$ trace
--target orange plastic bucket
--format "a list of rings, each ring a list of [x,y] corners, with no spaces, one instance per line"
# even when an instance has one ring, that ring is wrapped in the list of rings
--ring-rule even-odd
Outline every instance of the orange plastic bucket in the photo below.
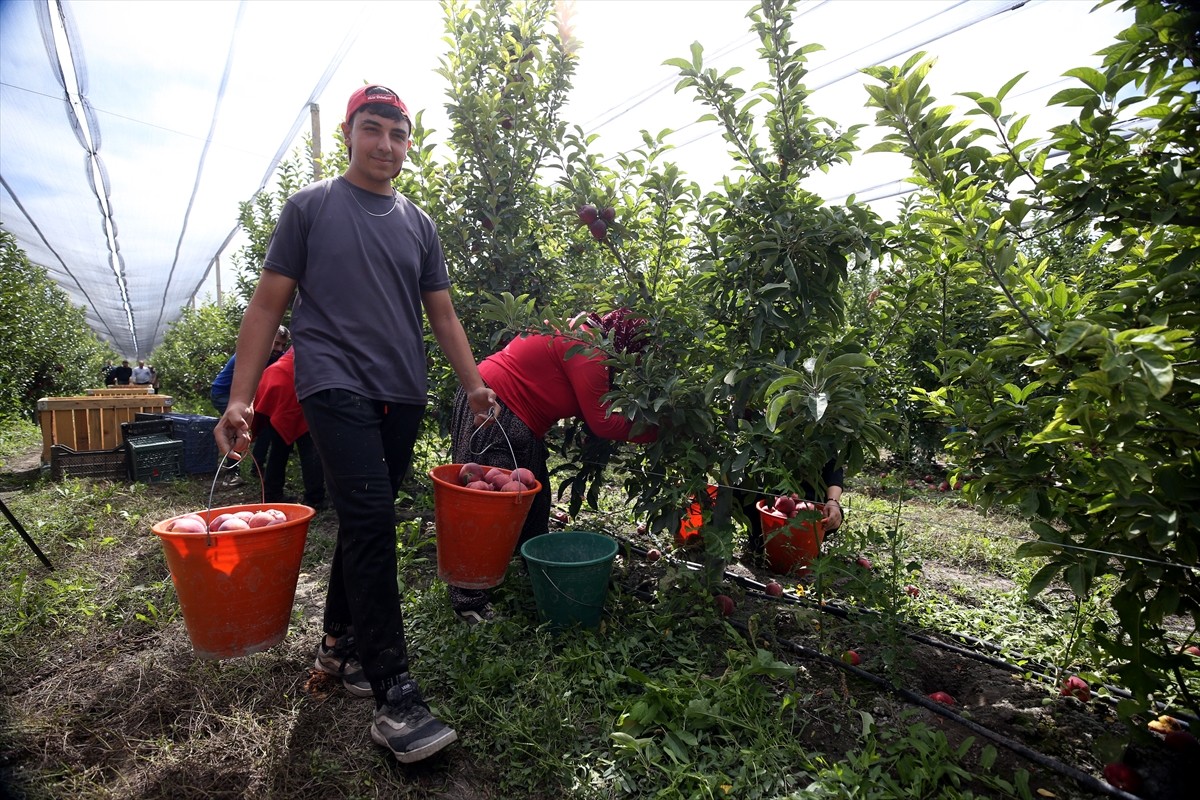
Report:
[[[823,538],[823,526],[820,520],[792,519],[768,506],[766,501],[757,501],[756,506],[760,514],[764,544],[769,566],[772,571],[781,574],[804,574],[813,559],[818,556]],[[814,503],[819,510],[823,504]]]
[[[678,536],[679,543],[685,548],[702,542],[701,531],[703,524],[703,515],[706,507],[698,500],[693,497],[686,514],[681,520]],[[711,508],[715,505],[718,487],[714,485],[708,485],[706,490],[710,498],[706,508]]]
[[[535,488],[520,492],[494,492],[467,488],[459,484],[458,477],[462,465],[453,464],[434,467],[429,473],[434,485],[434,504],[438,569],[439,577],[452,586],[470,589],[485,589],[499,585],[503,580],[530,507],[541,488],[540,482],[535,481]]]
[[[285,514],[286,521],[263,527],[205,534],[166,531],[167,519],[154,525],[151,530],[160,538],[194,652],[202,659],[227,659],[266,650],[283,640],[288,629],[309,522],[316,512],[308,506],[278,503],[230,506],[199,512],[206,522],[223,513],[277,509]]]

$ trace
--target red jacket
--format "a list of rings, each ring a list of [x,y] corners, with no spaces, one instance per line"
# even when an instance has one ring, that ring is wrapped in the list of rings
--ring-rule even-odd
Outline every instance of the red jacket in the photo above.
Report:
[[[291,445],[309,430],[296,394],[294,379],[294,348],[289,348],[281,357],[265,369],[257,389],[253,405],[256,415],[261,414],[268,418],[271,425],[286,443]]]
[[[630,439],[632,423],[618,415],[607,416],[608,406],[599,399],[610,390],[608,367],[603,363],[606,357],[603,353],[566,355],[570,348],[581,343],[562,336],[532,335],[514,339],[502,350],[484,360],[478,367],[485,382],[539,439],[559,420],[581,416],[595,434],[609,440],[624,440],[640,443],[652,441],[657,437],[657,428],[652,428]]]

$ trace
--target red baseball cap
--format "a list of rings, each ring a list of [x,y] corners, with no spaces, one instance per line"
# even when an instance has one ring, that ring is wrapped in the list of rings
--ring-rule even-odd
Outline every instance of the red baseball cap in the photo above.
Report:
[[[356,111],[368,104],[381,103],[395,107],[411,122],[411,116],[406,106],[396,93],[386,87],[378,85],[367,85],[356,90],[349,99],[345,120],[349,122]]]

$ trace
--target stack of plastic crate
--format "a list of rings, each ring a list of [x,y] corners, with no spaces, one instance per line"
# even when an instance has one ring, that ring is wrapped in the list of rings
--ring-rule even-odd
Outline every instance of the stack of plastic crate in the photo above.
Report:
[[[140,413],[136,415],[136,421],[169,420],[173,425],[172,436],[183,442],[183,469],[185,473],[192,474],[203,473],[212,474],[218,467],[220,460],[213,431],[218,421],[218,417],[177,413]]]
[[[127,453],[130,479],[137,482],[152,483],[175,479],[183,475],[183,442],[173,437],[173,423],[169,420],[149,420],[122,423],[122,436]]]

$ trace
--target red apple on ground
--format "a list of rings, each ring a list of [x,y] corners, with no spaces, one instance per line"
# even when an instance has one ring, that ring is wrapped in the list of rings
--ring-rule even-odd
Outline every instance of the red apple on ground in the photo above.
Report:
[[[907,595],[913,598],[919,597],[920,593],[920,589],[914,585],[907,585],[904,590]]]
[[[1192,645],[1186,648],[1185,648],[1183,652],[1194,657],[1200,657],[1200,646]]]
[[[616,213],[614,208],[610,206],[606,206],[599,211],[599,218],[605,222],[605,223],[610,225],[615,222]]]
[[[963,487],[963,482],[961,481],[956,481],[954,485],[953,486],[954,490],[961,490]]]
[[[766,584],[765,591],[769,596],[775,597],[779,597],[783,594],[783,589],[782,585],[775,581],[771,581]]]
[[[657,562],[661,557],[661,551],[656,548],[651,548],[646,553],[645,557],[647,562],[652,563]]]
[[[478,491],[494,491],[495,487],[487,481],[481,480],[470,482],[466,487],[466,488]]]
[[[1195,754],[1200,752],[1200,744],[1194,735],[1186,731],[1173,731],[1166,734],[1163,740],[1165,745],[1169,748],[1178,752]]]
[[[716,603],[723,617],[727,617],[731,616],[735,608],[735,602],[727,595],[721,594],[716,596]]]
[[[858,653],[853,650],[847,650],[842,654],[841,659],[844,662],[853,666],[857,666],[861,663],[861,659]]]
[[[471,483],[482,479],[485,473],[483,467],[477,463],[473,462],[468,462],[462,466],[459,472],[458,479],[459,483],[465,486]]]
[[[603,240],[606,236],[608,228],[607,224],[602,219],[597,219],[589,224],[589,230],[592,236],[597,240]]]
[[[222,523],[218,531],[221,532],[227,532],[241,530],[248,530],[250,526],[248,521],[236,515]]]
[[[776,498],[774,502],[774,510],[786,516],[791,516],[796,509],[796,502],[790,496],[784,495]]]
[[[519,481],[510,481],[499,488],[500,491],[505,492],[517,492],[528,491],[528,487]]]
[[[871,561],[865,556],[859,556],[856,561],[856,564],[866,570],[871,571],[873,566]]]
[[[1122,762],[1112,762],[1105,766],[1103,772],[1104,779],[1113,786],[1124,791],[1136,792],[1140,785],[1140,779],[1136,772],[1128,765]]]
[[[535,484],[536,480],[532,472],[525,468],[517,468],[512,471],[510,478],[523,484],[528,488],[532,488]]]
[[[950,490],[950,485],[948,481],[942,481],[938,487],[939,491],[944,492]]]
[[[1085,703],[1090,701],[1091,697],[1090,687],[1087,682],[1077,676],[1069,676],[1063,683],[1060,689],[1060,696],[1068,696],[1073,697]]]
[[[645,535],[648,531],[648,527],[646,523],[642,522],[637,525],[636,532],[640,535]]]
[[[928,695],[928,698],[936,702],[949,706],[955,705],[955,699],[946,692],[938,691]]]
[[[579,207],[577,212],[579,219],[582,224],[589,225],[599,218],[599,213],[596,207],[590,204],[586,204]]]

